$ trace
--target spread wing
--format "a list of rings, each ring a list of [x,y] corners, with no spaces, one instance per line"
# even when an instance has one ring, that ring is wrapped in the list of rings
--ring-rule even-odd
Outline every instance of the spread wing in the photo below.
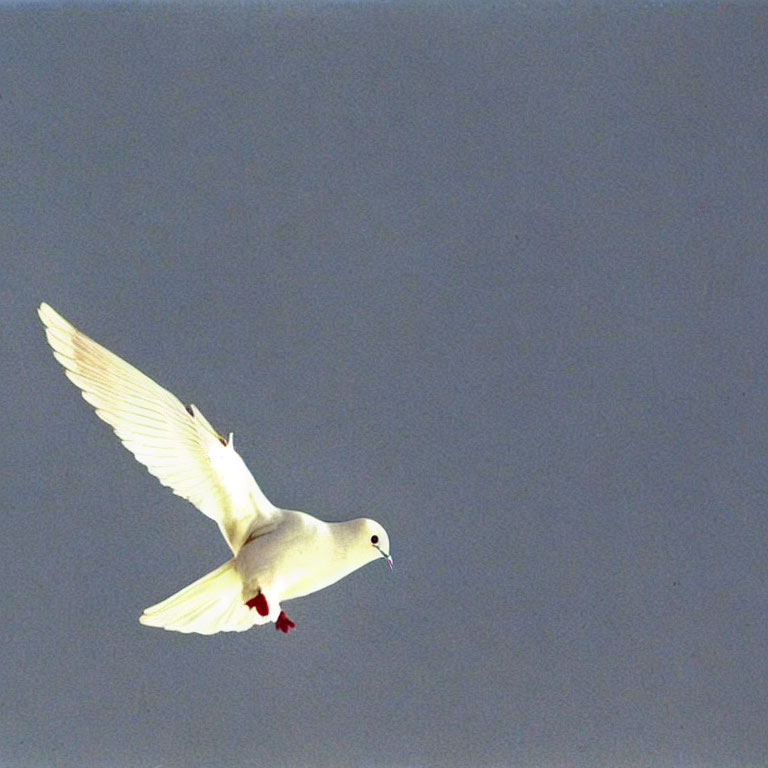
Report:
[[[99,417],[110,425],[123,443],[148,470],[175,493],[191,502],[204,514],[216,522],[234,554],[238,552],[251,530],[267,522],[277,511],[263,494],[240,456],[234,449],[232,436],[227,440],[220,436],[194,406],[185,407],[177,398],[138,370],[79,331],[44,302],[38,310],[56,359],[64,366],[68,378],[81,389],[84,399],[94,406]]]

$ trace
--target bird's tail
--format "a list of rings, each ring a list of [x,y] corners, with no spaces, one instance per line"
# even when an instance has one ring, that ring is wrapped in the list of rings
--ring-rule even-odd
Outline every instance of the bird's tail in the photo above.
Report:
[[[263,623],[268,620],[244,604],[242,592],[243,582],[235,566],[236,562],[232,559],[165,600],[146,609],[139,620],[144,625],[154,626],[185,633],[213,634],[222,631],[245,631],[257,623]]]

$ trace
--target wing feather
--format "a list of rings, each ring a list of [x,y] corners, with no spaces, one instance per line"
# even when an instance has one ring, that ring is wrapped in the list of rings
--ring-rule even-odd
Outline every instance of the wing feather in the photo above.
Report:
[[[217,433],[195,406],[185,407],[178,398],[129,364],[79,331],[44,302],[38,310],[55,357],[64,368],[67,376],[81,391],[84,399],[92,405],[100,418],[110,425],[126,447],[161,483],[192,503],[204,514],[216,522],[233,553],[237,553],[251,530],[268,521],[277,510],[266,498],[232,444]]]

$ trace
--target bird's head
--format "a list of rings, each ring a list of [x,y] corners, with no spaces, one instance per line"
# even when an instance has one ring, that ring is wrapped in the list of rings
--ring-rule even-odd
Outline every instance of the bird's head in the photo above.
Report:
[[[383,557],[387,562],[390,568],[393,569],[393,562],[390,553],[390,547],[388,535],[382,526],[375,521],[365,518],[363,535],[367,538],[367,546],[371,547],[373,551],[370,559],[373,560],[377,557]]]

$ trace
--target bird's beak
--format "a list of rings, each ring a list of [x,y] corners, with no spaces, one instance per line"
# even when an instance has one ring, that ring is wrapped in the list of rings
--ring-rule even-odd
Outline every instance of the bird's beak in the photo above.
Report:
[[[393,570],[393,561],[391,556],[387,553],[385,553],[381,547],[377,545],[374,545],[380,553],[383,558],[385,558],[391,570]]]

